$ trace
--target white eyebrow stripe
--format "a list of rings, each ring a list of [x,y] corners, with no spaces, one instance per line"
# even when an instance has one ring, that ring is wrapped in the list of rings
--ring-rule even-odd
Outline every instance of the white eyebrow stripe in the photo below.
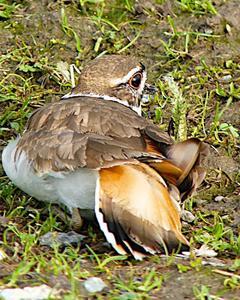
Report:
[[[111,86],[116,86],[123,83],[127,83],[132,76],[136,73],[142,71],[142,67],[140,66],[136,66],[138,67],[133,68],[129,73],[124,76],[124,77],[116,79],[112,79],[111,82],[110,80]]]
[[[142,94],[145,86],[145,85],[147,77],[147,73],[148,72],[144,71],[142,73],[142,78],[141,83],[137,91],[138,91],[139,98]]]

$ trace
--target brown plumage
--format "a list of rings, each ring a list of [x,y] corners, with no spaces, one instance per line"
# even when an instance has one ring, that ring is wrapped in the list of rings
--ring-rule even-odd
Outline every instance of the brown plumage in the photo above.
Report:
[[[97,169],[112,164],[116,164],[116,160],[124,160],[142,158],[145,156],[149,156],[153,158],[161,156],[160,152],[156,153],[147,151],[148,146],[146,137],[153,131],[157,131],[158,140],[165,144],[171,144],[172,140],[166,133],[161,131],[131,110],[123,105],[112,101],[105,102],[97,99],[86,97],[75,97],[75,98],[64,101],[51,104],[43,108],[38,109],[29,120],[24,134],[18,144],[18,152],[25,151],[33,166],[36,171],[41,173],[51,171],[71,171],[81,167],[85,167]]]
[[[137,164],[129,164],[100,170],[100,199],[99,210],[103,215],[103,221],[108,224],[108,231],[114,234],[117,247],[121,249],[122,253],[130,252],[136,257],[141,257],[144,252],[148,252],[152,253],[159,252],[163,249],[168,253],[173,250],[180,249],[179,242],[187,246],[188,242],[181,232],[181,225],[178,211],[170,197],[167,187],[161,176],[147,165],[141,163]],[[107,237],[108,232],[104,230],[104,226],[101,227]],[[100,222],[100,225],[104,223]]]
[[[187,241],[181,233],[181,226],[179,212],[171,199],[170,184],[177,186],[183,198],[192,193],[201,182],[205,173],[199,166],[201,159],[205,154],[206,146],[196,139],[192,139],[175,145],[169,136],[128,108],[118,103],[109,101],[107,106],[103,101],[90,98],[83,97],[52,104],[37,110],[29,120],[25,133],[19,142],[17,156],[22,150],[26,153],[34,168],[40,174],[47,173],[51,171],[73,171],[82,167],[94,169],[100,169],[100,205],[105,221],[108,225],[108,230],[116,235],[116,247],[122,247],[122,253],[129,251],[137,257],[141,257],[141,252],[159,252],[162,247],[166,251],[178,250],[179,242],[188,245]],[[173,199],[177,200],[175,194]]]
[[[107,239],[119,253],[130,253],[136,258],[140,258],[147,253],[160,252],[162,248],[166,252],[176,251],[182,245],[188,246],[188,242],[181,232],[180,214],[178,202],[191,194],[203,180],[205,172],[200,165],[202,160],[207,155],[207,146],[197,139],[192,138],[176,145],[168,134],[159,130],[157,126],[144,119],[129,107],[110,99],[104,100],[96,96],[86,96],[89,85],[84,83],[88,75],[94,73],[92,64],[82,75],[80,82],[85,90],[81,91],[81,86],[76,88],[66,99],[59,102],[50,104],[35,111],[28,121],[25,132],[18,142],[14,154],[14,165],[20,161],[23,153],[27,158],[27,162],[36,178],[43,178],[47,182],[46,195],[49,188],[54,191],[54,199],[45,199],[51,201],[57,201],[67,204],[70,210],[76,207],[82,208],[80,196],[76,203],[67,199],[68,194],[58,191],[58,187],[64,185],[65,176],[75,176],[81,169],[96,170],[98,179],[97,180],[95,196],[95,211],[98,222]],[[28,186],[18,183],[17,174],[12,180],[25,191],[42,200],[43,196],[38,196]],[[125,90],[120,82],[118,89],[113,87],[113,91]],[[136,70],[137,75],[141,71],[142,65],[137,65]],[[103,59],[99,64],[105,68],[106,64]],[[113,65],[118,64],[115,56]],[[11,172],[6,171],[11,179]],[[128,61],[124,58],[120,63]],[[101,90],[107,90],[108,86]],[[134,105],[138,103],[135,99]],[[84,184],[80,181],[78,185]],[[76,90],[80,95],[76,95]]]

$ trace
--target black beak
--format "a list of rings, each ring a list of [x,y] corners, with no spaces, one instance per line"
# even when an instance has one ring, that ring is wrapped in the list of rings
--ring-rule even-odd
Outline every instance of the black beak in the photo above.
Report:
[[[157,90],[158,89],[154,86],[147,83],[146,83],[144,88],[141,100],[141,103],[144,105],[148,105],[150,103],[151,99],[150,95],[152,95],[156,94]]]
[[[146,82],[143,92],[144,94],[148,94],[152,95],[156,93],[157,92],[157,88],[154,86],[147,83]]]

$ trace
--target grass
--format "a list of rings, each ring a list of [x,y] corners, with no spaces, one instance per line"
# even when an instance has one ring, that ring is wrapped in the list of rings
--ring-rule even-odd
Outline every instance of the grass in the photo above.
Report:
[[[55,101],[71,88],[70,64],[80,69],[84,61],[106,53],[116,53],[137,55],[147,60],[150,80],[159,88],[159,92],[144,109],[145,116],[152,119],[162,129],[167,130],[170,119],[174,120],[174,137],[180,140],[191,136],[198,137],[209,143],[219,152],[219,156],[213,156],[209,164],[206,180],[196,195],[187,201],[186,206],[196,217],[193,223],[184,226],[184,231],[191,241],[193,247],[198,247],[204,243],[218,252],[218,259],[225,263],[225,267],[204,266],[204,260],[193,256],[188,262],[175,257],[163,258],[156,255],[140,263],[124,256],[119,256],[103,244],[105,240],[97,228],[86,223],[82,233],[87,236],[83,244],[63,248],[56,244],[51,248],[39,245],[39,237],[50,231],[68,232],[70,226],[56,215],[53,207],[40,203],[24,194],[11,183],[0,169],[0,257],[6,257],[0,261],[0,287],[19,287],[39,285],[45,283],[61,291],[55,299],[82,299],[81,281],[92,276],[100,277],[108,284],[108,291],[89,297],[99,299],[165,299],[167,295],[173,295],[177,300],[187,296],[192,299],[236,299],[239,291],[239,262],[240,248],[238,215],[239,187],[239,117],[237,113],[240,95],[240,63],[238,53],[227,46],[237,43],[237,29],[231,26],[231,36],[223,23],[210,28],[206,18],[213,20],[223,5],[235,9],[233,1],[192,1],[188,0],[152,1],[146,6],[134,1],[83,0],[75,1],[56,1],[50,5],[39,8],[35,1],[24,2],[0,0],[0,29],[2,33],[0,40],[2,53],[0,60],[0,147],[4,147],[10,139],[22,133],[27,120],[32,111],[50,101]],[[220,194],[225,199],[219,203],[213,200]],[[41,11],[43,19],[37,17]],[[226,55],[226,45],[230,54]],[[215,48],[221,53],[216,55]]]
[[[217,11],[213,4],[211,0],[202,0],[204,1],[195,0],[191,1],[187,0],[178,0],[179,5],[182,11],[187,12],[189,12],[195,15],[199,15],[210,14],[216,15],[217,13]]]

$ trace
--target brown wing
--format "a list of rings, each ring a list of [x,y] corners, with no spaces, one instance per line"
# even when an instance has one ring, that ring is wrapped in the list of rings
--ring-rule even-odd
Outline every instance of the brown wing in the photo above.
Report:
[[[142,157],[159,158],[163,158],[160,152],[149,149],[145,131],[156,130],[155,126],[150,123],[130,109],[118,103],[85,97],[81,97],[55,103],[51,104],[36,111],[29,120],[26,130],[23,135],[18,144],[18,153],[24,150],[36,171],[43,173],[51,171],[69,171],[74,170],[80,167],[97,168],[105,166],[114,165]],[[164,143],[171,144],[172,140],[165,132],[158,131],[158,138]]]
[[[81,97],[51,104],[36,111],[30,118],[25,132],[19,142],[17,154],[22,151],[26,153],[34,168],[37,172],[44,173],[55,171],[71,171],[83,167],[95,169],[133,162],[139,160],[150,165],[170,183],[179,187],[181,194],[184,198],[195,190],[204,178],[205,172],[200,166],[202,158],[206,153],[206,146],[197,139],[192,139],[174,145],[168,134],[159,130],[159,128],[138,115],[130,109],[119,103],[86,97]]]
[[[131,253],[136,259],[140,259],[148,252],[152,253],[165,251],[166,253],[170,252],[180,250],[182,243],[187,248],[189,244],[181,232],[181,225],[178,210],[174,205],[166,185],[160,175],[146,164],[140,163],[136,165],[131,164],[113,167],[100,170],[100,176],[99,191],[96,195],[95,203],[96,203],[95,211],[99,224],[107,239],[120,254]]]

